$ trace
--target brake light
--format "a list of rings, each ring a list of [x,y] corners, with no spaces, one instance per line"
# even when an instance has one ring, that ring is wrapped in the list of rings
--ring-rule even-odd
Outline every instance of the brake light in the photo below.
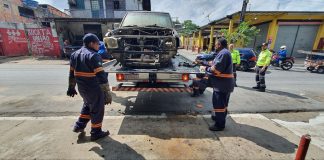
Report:
[[[117,81],[123,81],[125,78],[124,74],[116,74],[116,77]]]
[[[189,81],[189,74],[182,74],[182,80],[186,82]]]
[[[253,57],[248,60],[252,61],[256,61],[257,59],[254,55]]]

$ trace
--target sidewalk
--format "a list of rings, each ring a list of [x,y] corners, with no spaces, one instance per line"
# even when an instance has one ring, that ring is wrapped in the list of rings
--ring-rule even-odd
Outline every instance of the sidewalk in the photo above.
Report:
[[[208,117],[198,116],[174,116],[170,117],[162,116],[128,116],[106,117],[103,123],[104,128],[110,129],[111,136],[95,142],[89,142],[89,129],[85,135],[79,135],[71,131],[73,123],[77,117],[0,117],[0,130],[2,134],[0,138],[0,159],[113,159],[294,159],[297,147],[299,143],[300,138],[287,129],[270,120],[259,114],[231,114],[227,119],[227,128],[222,132],[210,132],[207,127],[213,123]],[[324,151],[311,144],[307,154],[307,159],[322,159],[324,156]]]

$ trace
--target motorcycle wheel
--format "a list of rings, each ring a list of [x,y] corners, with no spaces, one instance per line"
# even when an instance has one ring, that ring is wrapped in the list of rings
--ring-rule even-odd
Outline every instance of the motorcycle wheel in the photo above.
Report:
[[[293,67],[293,63],[289,61],[285,61],[281,64],[281,68],[284,70],[288,70],[292,68]]]
[[[319,67],[317,70],[318,73],[323,74],[324,74],[324,67]]]
[[[307,67],[308,72],[309,71],[313,71],[314,69],[314,67]]]

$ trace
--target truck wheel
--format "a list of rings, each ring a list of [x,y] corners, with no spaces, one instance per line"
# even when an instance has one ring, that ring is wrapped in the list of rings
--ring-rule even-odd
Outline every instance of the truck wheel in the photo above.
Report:
[[[245,71],[245,72],[249,70],[249,66],[247,62],[241,62],[241,63],[240,67],[241,71]]]
[[[323,74],[324,74],[324,67],[319,67],[317,70],[318,73]]]

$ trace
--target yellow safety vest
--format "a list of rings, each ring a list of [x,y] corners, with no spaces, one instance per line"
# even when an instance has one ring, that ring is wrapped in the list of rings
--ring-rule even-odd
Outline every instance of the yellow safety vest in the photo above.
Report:
[[[267,49],[263,51],[262,50],[258,57],[257,66],[269,66],[271,59],[272,53]]]
[[[231,52],[232,62],[232,63],[236,64],[240,64],[241,60],[240,58],[240,54],[238,50],[234,50]]]

